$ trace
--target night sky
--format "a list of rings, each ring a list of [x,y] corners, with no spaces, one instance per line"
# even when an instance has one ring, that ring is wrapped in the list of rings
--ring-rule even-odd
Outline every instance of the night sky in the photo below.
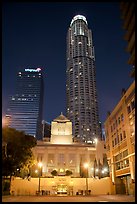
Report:
[[[121,17],[119,2],[108,2],[104,3],[98,2],[97,3],[89,2],[84,3],[82,2],[73,3],[69,2],[54,2],[50,3],[46,2],[35,2],[27,3],[3,3],[2,24],[2,114],[4,115],[8,106],[8,96],[14,94],[16,74],[26,68],[33,68],[40,67],[43,69],[44,79],[44,104],[43,119],[50,122],[62,112],[66,115],[66,35],[71,21],[74,16],[80,14],[85,16],[88,23],[88,27],[92,30],[95,49],[96,65],[96,74],[97,92],[99,104],[99,114],[102,124],[106,119],[107,111],[112,111],[113,109],[120,99],[122,87],[126,89],[129,87],[133,80],[130,76],[131,66],[127,64],[129,55],[126,51],[127,43],[124,39],[125,30],[123,30],[123,21]]]

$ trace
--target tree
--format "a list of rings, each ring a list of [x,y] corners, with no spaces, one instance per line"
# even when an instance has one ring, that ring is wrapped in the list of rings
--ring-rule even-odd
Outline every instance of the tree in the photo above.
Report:
[[[32,156],[28,158],[28,159],[25,163],[21,169],[20,167],[20,170],[17,175],[23,178],[28,177],[29,174],[31,177],[36,177],[36,171],[35,173],[36,167],[36,161],[33,155]]]
[[[2,158],[2,174],[3,176],[7,176],[16,175],[18,170],[19,170],[24,167],[23,166],[27,164],[27,163],[32,157],[32,146],[33,148],[36,144],[36,140],[33,136],[27,135],[22,131],[16,131],[18,130],[11,128],[5,127],[3,128],[2,129],[2,144],[5,144],[3,145]]]

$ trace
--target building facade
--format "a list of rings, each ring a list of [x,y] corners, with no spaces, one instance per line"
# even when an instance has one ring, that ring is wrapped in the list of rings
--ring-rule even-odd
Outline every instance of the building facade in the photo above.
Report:
[[[9,102],[9,106],[7,110],[7,113],[10,117],[10,122],[9,127],[15,128],[16,129],[20,131],[25,131],[25,133],[34,136],[38,139],[41,139],[42,135],[41,131],[42,127],[42,121],[43,101],[43,78],[42,73],[40,68],[35,68],[37,69],[25,69],[25,70],[18,73],[17,76],[15,95],[11,96]]]
[[[99,121],[98,108],[98,104],[96,87],[95,66],[95,55],[93,42],[92,35],[92,31],[88,28],[88,24],[86,18],[81,15],[77,15],[72,19],[67,35],[67,68],[66,73],[67,79],[66,83],[67,103],[67,117],[72,121],[73,131],[74,136],[81,141],[90,141],[95,139],[93,138],[101,138],[101,133]]]
[[[37,163],[40,162],[42,163],[42,174],[44,177],[47,176],[51,176],[51,172],[55,170],[57,171],[59,176],[64,176],[66,171],[68,170],[72,172],[73,177],[85,177],[85,173],[86,169],[84,169],[84,164],[88,162],[88,170],[87,168],[88,173],[87,177],[95,177],[95,169],[96,167],[99,171],[98,166],[97,164],[95,167],[95,159],[97,163],[99,162],[103,165],[103,160],[106,154],[106,150],[104,145],[104,141],[95,140],[93,143],[89,144],[85,143],[73,142],[72,138],[72,122],[68,119],[62,114],[51,122],[51,137],[49,142],[44,141],[37,141],[37,146],[33,148],[33,154],[36,161],[36,165],[35,167],[38,168]],[[96,176],[98,176],[98,172],[96,172]],[[105,172],[102,173],[105,175]]]
[[[84,178],[76,178],[69,176],[57,176],[50,178],[40,178],[40,195],[44,195],[45,196],[49,195],[54,196],[64,196],[64,194],[70,196],[82,195],[86,195],[86,179]],[[39,178],[31,178],[30,180],[17,177],[11,180],[10,193],[10,194],[16,196],[24,195],[31,196],[31,195],[35,196],[38,194],[39,186]],[[111,194],[111,182],[109,177],[104,177],[106,178],[100,179],[88,178],[88,191],[91,196],[98,195],[104,195]]]
[[[122,15],[121,16],[123,20],[124,24],[123,22],[123,27],[126,31],[125,37],[124,38],[128,43],[126,50],[126,51],[130,53],[130,58],[129,56],[128,64],[132,65],[132,69],[131,74],[132,77],[135,77],[135,2],[133,1],[128,1],[126,2],[122,2],[120,3],[120,7]]]
[[[111,194],[111,187],[112,183],[108,174],[109,169],[108,169],[104,161],[104,154],[106,157],[106,150],[104,147],[104,141],[97,140],[90,144],[84,143],[73,142],[72,137],[72,122],[62,114],[56,118],[52,121],[51,126],[51,134],[50,141],[48,142],[44,140],[37,140],[37,145],[32,148],[34,159],[34,164],[28,167],[28,171],[26,168],[20,169],[15,178],[14,175],[11,179],[10,191],[11,195],[52,195],[54,196],[59,194],[62,195],[64,194],[73,196],[71,195],[107,194]],[[95,165],[95,161],[100,163],[104,164],[101,169],[99,166]],[[102,173],[102,177],[98,176]],[[3,142],[3,146],[5,145]]]
[[[122,97],[112,112],[108,117],[105,122],[106,141],[106,145],[107,157],[109,161],[110,170],[110,174],[113,184],[113,191],[116,193],[130,194],[134,194],[135,192],[135,80],[125,92],[124,92]]]

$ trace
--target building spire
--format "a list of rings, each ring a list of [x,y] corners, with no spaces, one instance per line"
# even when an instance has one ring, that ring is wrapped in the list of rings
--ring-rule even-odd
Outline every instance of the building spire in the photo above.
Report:
[[[62,115],[63,115],[62,111],[61,114]]]

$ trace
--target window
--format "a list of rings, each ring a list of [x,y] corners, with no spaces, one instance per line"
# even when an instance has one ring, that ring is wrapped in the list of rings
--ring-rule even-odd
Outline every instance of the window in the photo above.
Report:
[[[122,141],[122,133],[120,133],[120,141]]]
[[[131,103],[131,105],[132,111],[135,107],[135,103],[134,99]]]
[[[118,117],[118,122],[120,125],[120,117]]]
[[[76,162],[76,155],[74,154],[69,154],[69,165],[71,166],[75,166]]]
[[[54,154],[48,154],[48,165],[53,165],[54,163]]]
[[[127,107],[127,109],[128,115],[131,111],[131,108],[129,104]]]
[[[124,116],[125,115],[121,114],[121,121],[124,121]]]
[[[112,141],[112,147],[114,147],[114,141]]]
[[[115,161],[118,161],[119,159],[119,154],[115,156]]]
[[[61,153],[60,155],[59,153],[59,160],[58,158],[59,164],[65,164],[65,155]]]
[[[122,151],[119,155],[120,159],[122,159]]]
[[[123,137],[126,138],[126,133],[127,132],[123,131]]]
[[[120,164],[120,169],[124,167],[123,165],[123,161],[121,161]]]
[[[128,156],[128,150],[124,150],[126,151],[123,151],[123,158],[127,156]]]
[[[126,150],[115,156],[116,168],[116,170],[118,170],[129,166],[129,159],[127,159],[121,160],[124,158],[127,156],[128,156],[128,151],[126,148]]]
[[[116,170],[119,170],[120,168],[120,162],[117,162],[116,165]]]
[[[129,166],[129,159],[127,159],[123,161],[123,164],[124,168]]]

